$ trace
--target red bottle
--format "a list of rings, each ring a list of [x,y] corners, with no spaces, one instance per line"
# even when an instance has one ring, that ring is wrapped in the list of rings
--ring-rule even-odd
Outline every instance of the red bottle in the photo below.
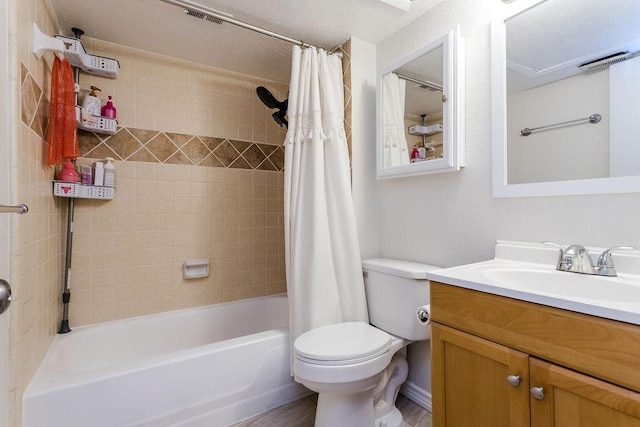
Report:
[[[112,97],[109,94],[107,103],[102,107],[101,111],[101,115],[104,117],[115,119],[116,117],[116,109],[111,101]]]
[[[418,148],[415,146],[414,146],[410,157],[411,159],[411,163],[413,163],[419,161],[420,159]]]

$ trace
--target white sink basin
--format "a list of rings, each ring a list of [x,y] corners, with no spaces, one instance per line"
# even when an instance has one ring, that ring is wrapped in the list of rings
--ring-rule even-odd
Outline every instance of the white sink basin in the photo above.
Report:
[[[506,266],[498,267],[489,266],[479,269],[479,273],[486,278],[489,282],[528,292],[540,293],[553,296],[583,300],[590,300],[601,303],[606,302],[629,304],[640,302],[640,282],[622,276],[614,277],[607,277],[558,271],[549,269],[533,268],[517,268],[513,266]]]
[[[534,244],[525,244],[518,242],[498,242],[495,259],[488,261],[439,270],[426,274],[429,279],[461,287],[588,314],[640,325],[640,250],[614,255],[624,269],[618,268],[618,277],[609,277],[556,271],[557,251]]]

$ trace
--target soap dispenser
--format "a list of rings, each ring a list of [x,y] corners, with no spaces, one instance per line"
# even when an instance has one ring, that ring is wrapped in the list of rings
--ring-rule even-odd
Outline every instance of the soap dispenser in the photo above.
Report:
[[[104,117],[115,119],[116,117],[116,109],[113,104],[111,100],[112,100],[112,96],[110,95],[109,94],[107,103],[102,107],[102,114],[100,114]]]
[[[88,113],[93,116],[101,116],[101,100],[97,96],[96,91],[101,91],[101,89],[95,86],[90,86],[91,92],[85,96],[83,101],[82,108]]]

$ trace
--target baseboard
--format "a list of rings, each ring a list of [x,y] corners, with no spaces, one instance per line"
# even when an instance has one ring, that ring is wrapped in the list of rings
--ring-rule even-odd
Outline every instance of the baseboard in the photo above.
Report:
[[[412,383],[407,381],[402,386],[400,392],[402,394],[406,397],[426,410],[432,413],[432,395],[428,392]]]

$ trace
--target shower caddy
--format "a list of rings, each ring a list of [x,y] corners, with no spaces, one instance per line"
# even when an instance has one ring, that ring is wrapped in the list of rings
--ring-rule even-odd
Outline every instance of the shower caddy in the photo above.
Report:
[[[91,124],[82,120],[81,113],[81,108],[78,104],[79,82],[79,76],[80,70],[91,74],[113,79],[118,78],[119,64],[116,59],[87,54],[80,38],[85,32],[78,28],[72,28],[75,38],[58,35],[54,38],[42,33],[34,22],[33,27],[33,52],[38,60],[45,51],[54,51],[60,58],[62,54],[73,65],[75,86],[76,119],[78,123],[78,128],[93,132],[107,134],[115,134],[117,130],[117,120],[104,117],[95,117],[96,123]],[[53,180],[53,196],[68,198],[65,262],[65,273],[63,297],[63,314],[61,323],[58,333],[62,334],[70,332],[68,313],[70,297],[70,282],[72,251],[75,198],[111,200],[115,194],[115,187],[100,186]]]

